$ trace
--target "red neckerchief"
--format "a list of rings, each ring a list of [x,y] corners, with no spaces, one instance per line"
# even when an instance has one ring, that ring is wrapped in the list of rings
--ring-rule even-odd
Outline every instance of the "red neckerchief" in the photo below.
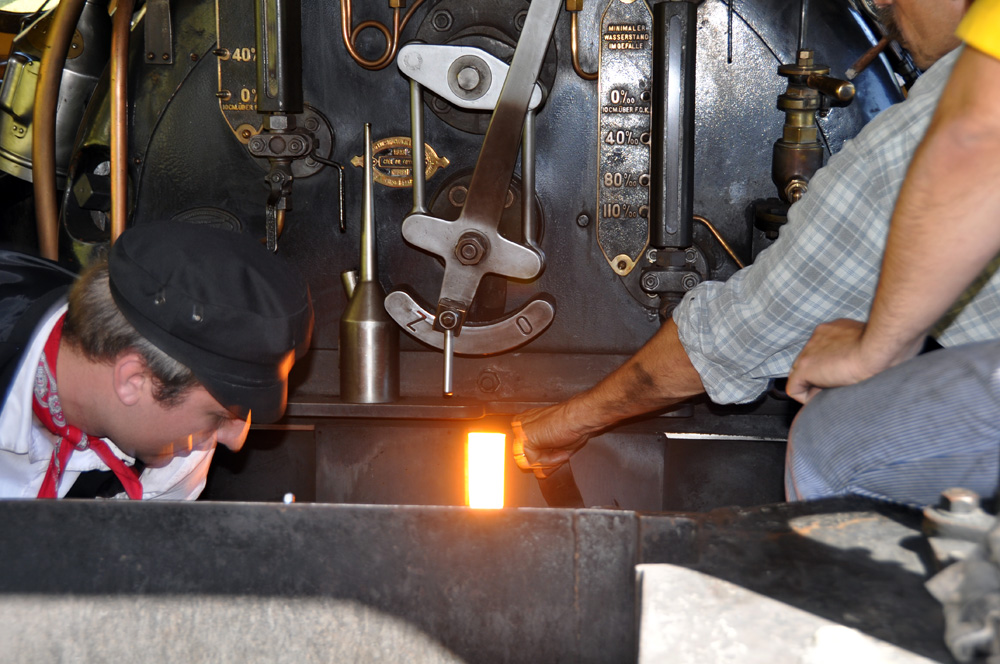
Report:
[[[56,385],[56,368],[64,318],[64,314],[57,322],[46,343],[35,375],[33,412],[49,431],[58,436],[50,463],[38,494],[38,498],[57,498],[57,490],[68,460],[75,449],[83,450],[90,449],[111,469],[121,482],[130,499],[137,500],[142,499],[143,491],[137,473],[114,454],[102,439],[89,437],[78,428],[66,422],[62,409]]]

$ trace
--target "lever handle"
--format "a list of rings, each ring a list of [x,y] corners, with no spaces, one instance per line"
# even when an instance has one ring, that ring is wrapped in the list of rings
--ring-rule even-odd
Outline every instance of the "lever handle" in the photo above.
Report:
[[[818,91],[824,95],[842,103],[848,102],[852,100],[855,94],[855,87],[851,82],[820,74],[812,74],[807,77],[807,85],[811,88]]]

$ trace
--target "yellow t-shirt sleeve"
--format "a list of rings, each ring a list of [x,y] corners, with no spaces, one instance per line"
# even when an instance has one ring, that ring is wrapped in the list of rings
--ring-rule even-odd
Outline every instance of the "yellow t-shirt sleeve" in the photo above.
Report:
[[[1000,59],[1000,0],[975,0],[960,24],[956,34],[962,41],[975,48],[996,58]]]

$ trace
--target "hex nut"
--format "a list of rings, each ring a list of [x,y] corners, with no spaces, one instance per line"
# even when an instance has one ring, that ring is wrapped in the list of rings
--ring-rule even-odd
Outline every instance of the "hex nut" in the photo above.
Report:
[[[494,371],[485,370],[478,376],[477,385],[481,391],[490,393],[495,391],[499,388],[501,383],[499,377]]]
[[[959,487],[952,487],[941,492],[941,501],[942,509],[954,514],[968,514],[977,510],[980,506],[980,498],[978,494],[971,490]]]
[[[489,251],[489,240],[483,235],[475,231],[470,231],[461,235],[456,245],[455,254],[459,261],[464,265],[476,265],[484,259]]]

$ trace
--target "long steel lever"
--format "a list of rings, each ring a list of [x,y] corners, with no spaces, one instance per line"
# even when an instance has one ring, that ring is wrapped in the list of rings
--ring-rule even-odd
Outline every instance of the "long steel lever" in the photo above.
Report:
[[[407,295],[408,301],[397,302],[397,311],[411,316],[416,306],[420,320],[430,322],[440,336],[445,356],[445,393],[449,392],[451,384],[451,352],[460,339],[467,313],[483,276],[493,274],[522,279],[532,279],[541,272],[543,265],[542,253],[535,247],[518,244],[501,236],[498,229],[510,183],[518,157],[521,131],[536,88],[536,83],[560,9],[560,0],[535,0],[531,5],[509,69],[501,91],[472,176],[462,213],[456,221],[443,220],[418,212],[407,217],[402,226],[403,237],[411,244],[441,257],[445,263],[445,271],[435,314],[425,311]],[[530,327],[534,335],[540,333],[551,322],[552,316],[547,315]],[[499,328],[508,332],[525,318],[507,317]],[[400,325],[405,326],[414,319],[402,320],[394,314],[387,299],[387,308]],[[415,162],[414,169],[423,167]]]
[[[438,301],[436,325],[442,332],[450,328],[459,335],[468,308],[483,276],[489,273],[524,279],[534,278],[542,269],[542,258],[536,250],[502,238],[497,229],[518,155],[519,137],[534,88],[560,8],[560,0],[536,0],[531,6],[508,73],[494,112],[469,186],[468,195],[460,217],[453,222],[421,214],[410,215],[402,224],[403,235],[411,244],[442,257],[445,262],[445,273]],[[446,310],[454,313],[453,317],[441,317]],[[446,326],[454,318],[454,326]]]

